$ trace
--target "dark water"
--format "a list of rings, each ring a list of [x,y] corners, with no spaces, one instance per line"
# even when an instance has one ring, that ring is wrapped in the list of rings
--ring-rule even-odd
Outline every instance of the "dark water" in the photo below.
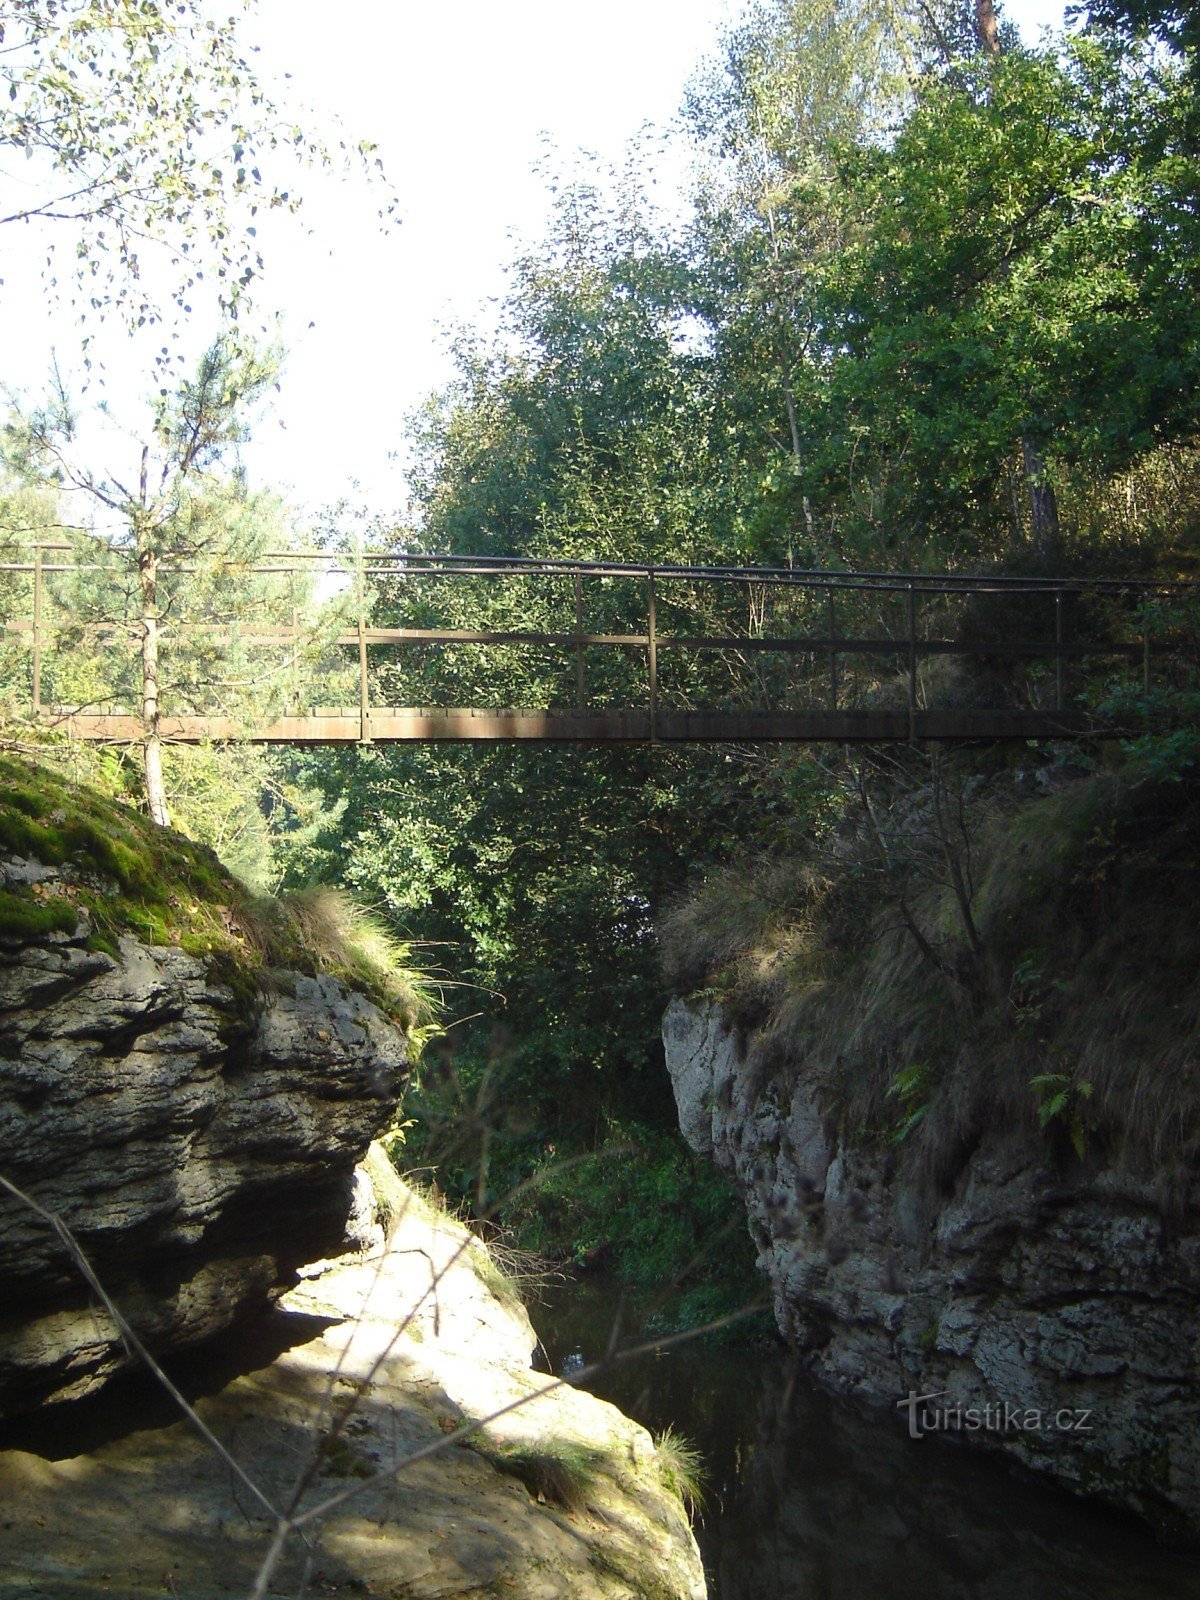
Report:
[[[1056,1600],[1200,1600],[1200,1558],[1166,1551],[1131,1521],[1064,1496],[1002,1461],[935,1438],[910,1440],[896,1414],[827,1395],[794,1368],[778,1346],[730,1347],[703,1340],[610,1367],[588,1386],[655,1431],[670,1425],[700,1447],[706,1459],[708,1504],[696,1528],[714,1600]],[[621,1295],[614,1286],[587,1280],[552,1290],[532,1314],[555,1372],[577,1352],[590,1362],[604,1355]],[[643,1308],[625,1301],[623,1345],[638,1343]]]

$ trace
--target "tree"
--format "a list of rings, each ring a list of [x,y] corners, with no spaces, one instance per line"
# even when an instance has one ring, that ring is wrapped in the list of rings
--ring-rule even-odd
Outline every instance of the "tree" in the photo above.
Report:
[[[930,81],[891,149],[863,149],[846,162],[846,184],[861,222],[855,243],[825,280],[823,314],[829,373],[808,423],[824,461],[812,477],[830,493],[852,493],[855,479],[875,482],[875,524],[902,534],[923,524],[951,536],[975,530],[958,548],[978,555],[989,519],[1003,530],[1002,475],[1019,452],[1035,493],[1062,472],[1120,472],[1153,449],[1194,433],[1200,340],[1200,221],[1194,167],[1186,157],[1187,94],[1177,69],[1148,74],[1146,56],[1113,49],[1102,39],[1086,36],[1071,43],[1062,59],[1012,50],[980,64],[971,82]],[[1055,518],[1033,517],[1033,538],[1051,548]]]
[[[276,380],[276,355],[251,352],[224,338],[215,342],[202,358],[195,375],[172,394],[162,394],[155,408],[150,438],[136,452],[134,473],[91,466],[81,445],[78,417],[60,384],[45,409],[9,423],[5,440],[8,463],[28,480],[46,483],[84,500],[93,513],[116,522],[100,535],[84,530],[83,547],[100,571],[100,580],[85,578],[92,593],[76,592],[76,608],[82,614],[131,627],[139,643],[139,692],[145,795],[151,818],[162,827],[169,823],[160,731],[164,621],[183,589],[191,591],[188,621],[198,621],[197,595],[203,598],[205,575],[222,562],[252,554],[271,509],[230,468],[230,453],[245,436],[247,413]]]
[[[799,499],[804,525],[788,529],[786,549],[793,557],[798,533],[811,564],[829,562],[830,543],[818,540],[811,496],[795,488],[811,457],[803,423],[826,356],[819,310],[822,279],[855,238],[860,223],[843,195],[839,163],[847,150],[886,144],[909,110],[924,75],[949,68],[971,50],[969,20],[956,0],[894,0],[884,6],[864,0],[759,0],[727,37],[722,51],[693,82],[685,107],[704,158],[693,243],[700,312],[712,329],[729,425],[742,434],[742,448],[761,465],[758,477],[766,557],[781,559],[780,535]]]
[[[1069,8],[1074,15],[1085,15],[1093,25],[1111,30],[1136,40],[1154,37],[1161,39],[1173,50],[1187,58],[1189,71],[1194,78],[1200,64],[1200,17],[1190,0],[1091,0]]]
[[[370,144],[329,146],[281,113],[260,82],[238,25],[254,0],[220,8],[208,0],[0,0],[0,157],[18,158],[19,168],[0,169],[0,226],[54,224],[48,236],[50,283],[59,286],[55,237],[60,235],[75,258],[73,303],[85,319],[117,306],[135,326],[159,321],[164,313],[153,286],[166,271],[169,297],[185,314],[202,279],[213,282],[221,314],[236,317],[263,265],[256,238],[259,213],[299,204],[281,160],[323,165],[352,156],[371,171],[382,170]],[[385,215],[395,209],[385,196]]]
[[[490,1148],[501,1189],[554,1142],[561,1152],[601,1136],[606,1111],[666,1125],[672,1101],[662,1068],[653,915],[694,859],[723,851],[770,803],[759,796],[759,770],[721,750],[470,746],[382,747],[320,760],[294,757],[293,770],[346,803],[337,834],[314,864],[318,875],[335,874],[443,958],[470,985],[463,1009],[482,1013],[451,1035],[467,1084],[500,1081],[517,1127]],[[687,267],[630,196],[606,197],[594,173],[559,188],[550,238],[515,264],[499,342],[463,341],[459,383],[426,413],[419,439],[419,526],[388,542],[450,552],[641,563],[741,561],[750,554],[739,512],[746,486],[739,454],[715,427],[712,360],[695,339]],[[371,694],[380,704],[574,705],[576,690],[574,652],[455,644],[380,654]],[[575,614],[571,584],[378,578],[372,616],[409,627],[571,632]],[[639,576],[583,583],[584,631],[625,635],[646,629],[647,580]],[[648,668],[644,650],[587,652],[587,704],[645,704]],[[725,669],[712,652],[677,652],[661,668],[662,695],[752,694],[755,681],[714,682]],[[745,593],[739,590],[717,632],[750,627]]]

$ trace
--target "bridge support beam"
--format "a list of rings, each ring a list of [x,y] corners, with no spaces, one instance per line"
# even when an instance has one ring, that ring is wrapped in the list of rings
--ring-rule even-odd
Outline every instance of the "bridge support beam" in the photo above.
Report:
[[[1016,710],[1005,711],[955,710],[834,711],[811,709],[792,711],[657,711],[652,721],[649,710],[522,709],[483,711],[463,708],[375,709],[369,713],[372,743],[455,742],[701,743],[712,742],[859,742],[959,741],[1077,737],[1083,733],[1124,738],[1129,730],[1099,728],[1083,713]],[[265,726],[249,727],[233,719],[201,716],[162,716],[159,731],[164,742],[195,743],[209,740],[310,745],[362,742],[362,707],[316,711],[308,715],[282,717]],[[142,737],[139,718],[62,710],[43,716],[69,735],[87,741],[134,742]]]

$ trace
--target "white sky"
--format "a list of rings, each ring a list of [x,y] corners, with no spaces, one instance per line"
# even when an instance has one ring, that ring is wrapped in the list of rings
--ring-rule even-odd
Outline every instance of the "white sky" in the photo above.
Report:
[[[375,140],[400,198],[402,225],[383,235],[362,185],[306,177],[303,220],[265,237],[268,275],[260,291],[260,303],[281,309],[288,355],[282,390],[246,456],[253,477],[314,508],[345,497],[385,514],[402,508],[407,490],[400,450],[405,416],[450,375],[444,330],[475,319],[504,287],[503,267],[514,251],[513,235],[536,239],[546,212],[545,191],[533,169],[549,143],[567,157],[582,147],[616,162],[644,123],[665,126],[677,110],[685,83],[737,8],[736,0],[610,0],[602,8],[559,0],[465,0],[437,7],[428,0],[260,0],[252,35],[261,41],[260,70],[267,79],[289,70],[288,98],[312,109],[305,122],[340,121],[349,136]],[[54,346],[67,367],[79,337],[69,318],[49,311],[35,275],[38,255],[5,238],[4,287],[0,292],[0,380],[36,391]],[[114,405],[122,410],[144,382],[121,336],[110,327],[104,341]],[[1006,11],[1029,37],[1062,20],[1059,0],[1008,0]]]

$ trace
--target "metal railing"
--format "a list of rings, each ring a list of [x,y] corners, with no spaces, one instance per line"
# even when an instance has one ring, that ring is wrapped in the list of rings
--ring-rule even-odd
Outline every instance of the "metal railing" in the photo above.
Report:
[[[1025,737],[1110,731],[1071,697],[1071,668],[1116,664],[1148,694],[1159,654],[1174,665],[1194,652],[1190,630],[1167,618],[1199,586],[1189,582],[663,565],[357,550],[349,552],[277,550],[218,570],[185,561],[160,563],[160,586],[168,599],[158,625],[168,648],[199,640],[279,653],[318,637],[353,663],[357,703],[241,722],[240,737],[276,742],[530,738],[563,739],[884,739]],[[29,646],[29,711],[37,718],[58,720],[82,738],[138,738],[139,719],[127,711],[45,702],[46,665],[57,638],[85,636],[134,656],[141,637],[135,579],[119,551],[103,547],[99,561],[80,560],[63,543],[39,543],[0,564],[0,583],[22,585],[27,614],[3,617],[3,633]],[[439,670],[428,665],[429,652],[462,652],[464,646],[480,652],[551,651],[568,667],[569,691],[557,670],[542,675],[548,702],[533,708],[482,702],[482,691],[460,707],[386,703],[378,692],[395,686],[396,666],[380,667],[380,650],[422,656],[421,688],[437,687]],[[938,657],[1024,673],[1016,704],[934,703],[921,675]],[[236,721],[218,707],[164,708],[163,737],[185,739],[234,737]],[[113,580],[113,604],[72,613],[67,589],[89,573]],[[185,582],[201,575],[229,604],[216,615],[184,615]],[[720,661],[735,704],[713,708],[696,700],[714,681],[696,660]],[[618,671],[601,694],[594,662],[632,654],[645,661],[640,674]],[[779,661],[800,665],[805,706],[784,705]],[[272,590],[254,618],[239,614],[238,594],[250,578]],[[531,585],[539,619],[563,625],[529,626],[512,614]],[[302,614],[325,589],[324,624]],[[676,663],[691,660],[687,681]]]

